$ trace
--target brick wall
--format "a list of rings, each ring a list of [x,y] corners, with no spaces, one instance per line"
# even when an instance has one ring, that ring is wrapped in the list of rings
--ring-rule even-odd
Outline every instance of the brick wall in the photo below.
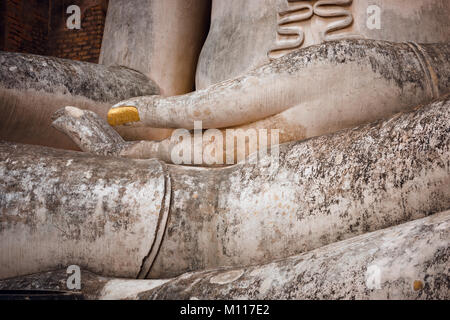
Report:
[[[98,63],[106,15],[108,0],[0,0],[0,50],[38,54]],[[78,5],[81,9],[81,30],[69,30],[65,24],[70,15],[65,12],[70,5]]]
[[[6,29],[6,1],[0,1],[0,50],[4,50],[5,46],[5,39],[7,35],[6,32],[5,27]]]
[[[98,63],[100,52],[106,16],[107,2],[96,0],[62,0],[52,4],[52,18],[51,29],[49,39],[48,55],[76,60]],[[81,9],[81,29],[77,29],[69,30],[66,25],[67,18],[69,17],[66,12],[67,7],[71,5],[78,5]]]
[[[49,0],[0,0],[4,3],[0,9],[0,17],[3,21],[2,34],[2,39],[1,43],[3,51],[25,52],[37,54],[46,54],[48,38],[49,4]]]

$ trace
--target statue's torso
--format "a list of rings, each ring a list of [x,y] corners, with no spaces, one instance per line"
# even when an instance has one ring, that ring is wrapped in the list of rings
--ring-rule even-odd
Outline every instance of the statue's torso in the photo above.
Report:
[[[356,37],[397,42],[410,41],[422,43],[445,42],[450,38],[448,15],[450,4],[449,0],[352,0],[333,0],[327,1],[307,0],[303,1],[287,0],[231,0],[225,1],[213,0],[211,29],[201,54],[197,68],[196,83],[197,89],[202,89],[210,85],[242,74],[281,55],[296,49],[330,40]],[[293,11],[294,7],[303,7],[303,10]],[[285,50],[272,50],[281,47],[288,48]],[[291,18],[291,23],[285,23]],[[302,41],[300,33],[304,34]]]

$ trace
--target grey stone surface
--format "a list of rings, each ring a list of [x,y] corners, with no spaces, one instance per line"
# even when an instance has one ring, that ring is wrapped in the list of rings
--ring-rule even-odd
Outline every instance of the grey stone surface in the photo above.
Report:
[[[155,251],[159,246],[169,208],[170,194],[170,182],[166,176],[165,165],[155,160],[139,161],[108,157],[93,157],[86,153],[74,152],[27,145],[20,145],[0,142],[0,278],[4,278],[57,269],[74,264],[102,275],[137,278],[141,272],[147,273]]]
[[[27,90],[32,89],[52,93],[68,94],[87,98],[99,102],[113,103],[135,96],[160,94],[158,87],[142,73],[125,67],[106,67],[102,65],[71,60],[20,53],[0,52],[0,87],[7,89]]]
[[[83,270],[81,274],[81,291],[86,299],[140,299],[144,300],[161,299],[223,299],[227,300],[246,299],[252,300],[279,299],[295,300],[302,299],[449,299],[450,271],[448,266],[449,250],[450,212],[448,211],[393,227],[366,234],[342,241],[302,254],[274,261],[268,264],[251,266],[244,268],[223,268],[185,274],[173,279],[161,280],[133,280],[104,278]],[[66,282],[68,275],[65,270],[61,270],[14,278],[0,281],[0,290],[67,290]]]
[[[366,234],[333,244],[296,256],[272,262],[268,264],[244,268],[211,270],[183,275],[154,289],[138,294],[138,299],[218,299],[233,300],[246,299],[250,300],[281,299],[295,300],[300,299],[439,299],[446,300],[450,298],[450,271],[448,263],[450,256],[449,244],[450,230],[450,212],[448,211],[394,227]]]
[[[191,92],[194,88],[197,60],[208,31],[210,10],[210,0],[132,0],[111,0],[109,3],[101,51],[100,63],[106,65],[123,65],[140,71],[156,82],[161,89],[161,94],[168,96]]]
[[[75,106],[82,109],[87,109],[95,112],[105,119],[109,108],[115,103],[135,96],[159,94],[159,89],[154,83],[141,73],[125,67],[106,67],[102,65],[76,61],[20,53],[0,52],[0,112],[2,116],[0,120],[0,139],[13,142],[48,146],[57,148],[78,150],[77,146],[69,139],[51,127],[51,117],[54,112],[65,106]],[[161,139],[160,133],[156,130],[149,128],[141,130],[123,128],[118,130],[125,139]]]

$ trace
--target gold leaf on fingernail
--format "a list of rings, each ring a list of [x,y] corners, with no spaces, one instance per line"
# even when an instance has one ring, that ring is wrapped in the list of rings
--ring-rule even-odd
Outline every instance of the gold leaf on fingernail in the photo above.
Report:
[[[137,122],[140,121],[139,113],[136,107],[132,106],[123,106],[121,107],[113,108],[109,110],[107,120],[108,118],[108,123],[112,126],[117,126],[133,122]]]
[[[413,285],[414,291],[418,291],[423,289],[424,285],[422,281],[418,280],[417,280],[415,281],[414,281]]]

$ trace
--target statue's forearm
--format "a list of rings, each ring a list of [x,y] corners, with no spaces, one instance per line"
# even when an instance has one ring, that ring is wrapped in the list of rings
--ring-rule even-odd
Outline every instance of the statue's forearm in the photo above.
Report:
[[[297,51],[245,75],[187,95],[165,98],[157,96],[138,97],[120,103],[110,110],[108,117],[111,124],[116,125],[132,121],[129,125],[143,125],[194,128],[194,121],[201,120],[202,128],[238,126],[222,129],[222,135],[213,142],[203,140],[203,151],[208,147],[216,150],[215,154],[203,153],[203,160],[195,165],[226,164],[235,163],[249,155],[251,151],[266,148],[265,142],[248,139],[247,148],[238,148],[235,155],[235,149],[227,140],[225,129],[279,130],[278,142],[297,141],[334,132],[387,117],[399,112],[409,110],[417,105],[445,95],[449,91],[450,66],[449,62],[450,48],[449,44],[418,45],[413,43],[401,44],[370,40],[332,42]],[[122,151],[115,154],[132,158],[156,158],[172,163],[172,150],[180,142],[169,139],[163,141],[132,143],[124,147],[113,147]],[[193,150],[190,140],[182,142],[182,150]],[[85,148],[81,150],[102,154],[104,149]],[[67,131],[62,120],[61,130]]]
[[[300,109],[298,118],[307,117],[302,124],[308,129],[327,125],[314,121],[317,113],[327,114],[328,107],[338,111],[339,129],[365,122],[375,120],[437,98],[448,92],[450,67],[448,58],[450,49],[449,44],[424,45],[392,43],[372,40],[346,40],[337,42],[330,42],[298,50],[241,76],[186,95],[166,98],[158,97],[139,97],[120,102],[110,110],[109,120],[112,125],[127,123],[133,126],[163,127],[193,129],[195,121],[203,121],[203,128],[221,128],[247,124],[282,112],[293,107]],[[361,114],[360,120],[355,114]]]

